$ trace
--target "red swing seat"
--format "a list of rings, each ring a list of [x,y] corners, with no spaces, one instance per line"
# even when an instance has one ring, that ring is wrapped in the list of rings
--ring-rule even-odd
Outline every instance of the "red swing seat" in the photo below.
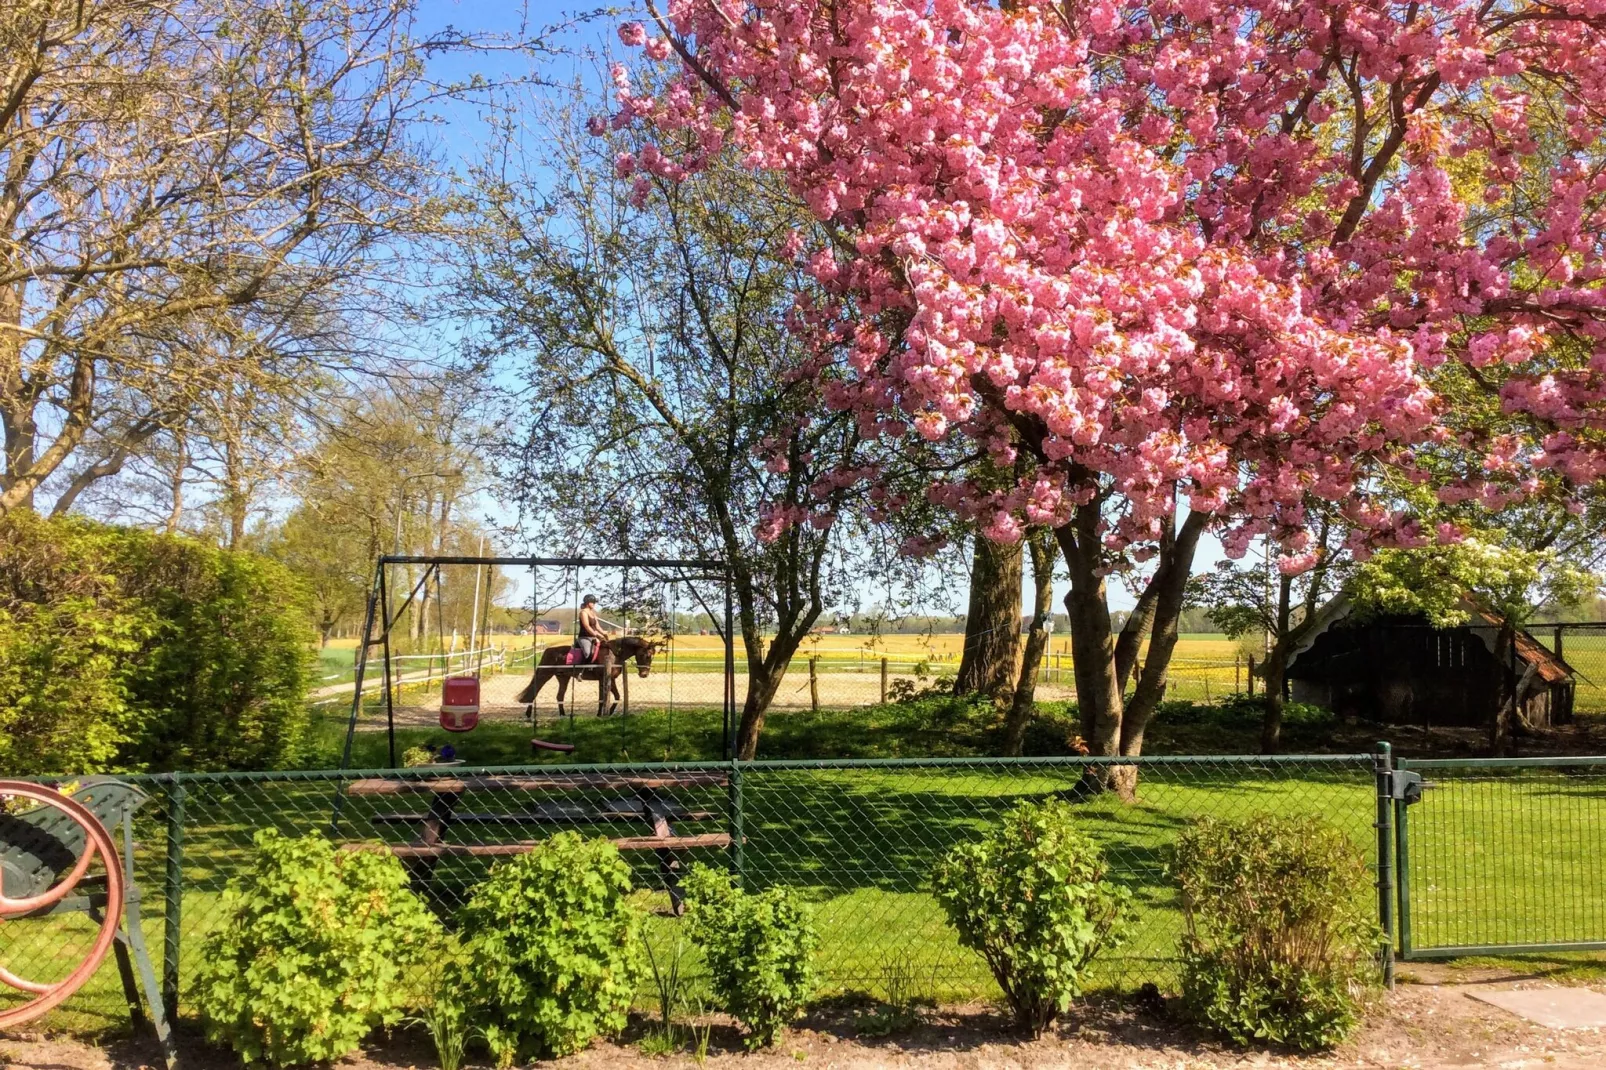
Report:
[[[477,676],[466,675],[446,678],[443,682],[442,702],[439,715],[440,726],[448,732],[468,732],[478,725],[481,700],[480,681]]]

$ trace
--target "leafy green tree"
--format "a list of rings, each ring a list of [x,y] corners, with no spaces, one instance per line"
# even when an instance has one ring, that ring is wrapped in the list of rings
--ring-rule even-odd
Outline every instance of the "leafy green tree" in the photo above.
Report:
[[[299,503],[268,540],[263,550],[290,569],[306,587],[310,595],[314,624],[318,631],[321,646],[326,646],[334,630],[362,611],[371,573],[369,549],[360,532],[347,527],[322,522],[310,503]]]
[[[371,396],[332,399],[314,447],[303,456],[292,485],[298,499],[297,507],[268,540],[269,551],[307,574],[318,603],[316,624],[331,629],[362,600],[380,553],[471,555],[479,551],[486,532],[474,515],[487,478],[481,459],[488,432],[475,386],[455,374],[420,383],[395,385]],[[398,626],[392,642],[402,650],[433,648],[436,627],[466,635],[472,625],[473,589],[485,579],[468,567],[453,567],[422,591]],[[492,601],[511,585],[500,573],[492,573]],[[410,590],[419,576],[415,566],[402,566],[400,580]]]

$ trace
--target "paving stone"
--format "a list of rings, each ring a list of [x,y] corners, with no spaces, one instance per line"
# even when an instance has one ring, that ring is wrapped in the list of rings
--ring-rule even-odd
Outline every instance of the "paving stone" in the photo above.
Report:
[[[1468,991],[1471,997],[1552,1029],[1606,1029],[1606,995],[1585,988],[1557,987],[1546,988]]]

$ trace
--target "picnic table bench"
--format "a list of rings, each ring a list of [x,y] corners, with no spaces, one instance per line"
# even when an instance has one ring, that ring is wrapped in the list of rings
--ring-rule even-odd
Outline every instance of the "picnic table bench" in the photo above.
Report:
[[[675,915],[684,911],[676,851],[697,848],[725,848],[733,842],[729,832],[678,834],[675,821],[707,821],[721,816],[712,810],[690,808],[664,796],[665,790],[729,786],[729,774],[712,770],[639,775],[582,773],[570,774],[441,776],[412,779],[359,779],[346,786],[347,795],[362,797],[426,795],[431,799],[427,811],[371,814],[367,820],[376,825],[416,826],[418,832],[409,843],[353,845],[351,849],[390,851],[407,865],[415,880],[428,881],[438,860],[448,857],[504,857],[529,852],[543,841],[526,839],[486,842],[450,842],[458,826],[511,827],[547,824],[580,825],[639,823],[649,832],[609,838],[619,850],[654,850]],[[460,811],[459,802],[470,793],[494,792],[527,794],[576,791],[617,792],[622,794],[594,801],[537,801],[514,811]]]
[[[139,787],[110,777],[82,778],[71,796],[29,781],[0,781],[0,798],[21,804],[15,813],[0,807],[0,930],[20,921],[83,913],[95,927],[95,938],[65,979],[44,982],[29,980],[0,965],[0,984],[22,993],[23,1003],[0,1007],[0,1028],[10,1028],[35,1019],[64,1001],[92,977],[108,953],[114,951],[129,1012],[136,1024],[146,1019],[140,989],[169,1068],[177,1063],[166,1012],[143,937],[140,894],[134,871],[133,815],[149,798]],[[9,939],[0,942],[14,953],[20,944]],[[97,855],[102,865],[99,873],[89,872]]]

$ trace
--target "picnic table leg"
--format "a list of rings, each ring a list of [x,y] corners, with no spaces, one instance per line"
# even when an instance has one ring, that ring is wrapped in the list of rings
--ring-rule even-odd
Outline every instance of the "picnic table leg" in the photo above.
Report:
[[[684,896],[680,887],[679,876],[680,864],[672,848],[657,848],[655,852],[665,887],[669,895],[673,915],[678,917],[684,914]],[[666,839],[674,836],[674,829],[663,802],[653,789],[647,788],[637,793],[642,802],[644,813],[651,826],[655,837]]]
[[[144,939],[137,897],[125,906],[125,933],[119,943],[119,961],[131,956],[138,968],[146,1001],[150,1006],[150,1018],[169,1070],[173,1070],[177,1063],[177,1055],[159,988]],[[127,952],[122,946],[126,940]]]
[[[459,793],[444,792],[434,794],[429,811],[420,829],[419,835],[414,842],[417,846],[437,846],[444,842],[450,830],[456,805],[460,797]],[[429,880],[437,863],[438,858],[427,857],[405,859],[409,877],[421,884]]]
[[[685,910],[684,895],[680,887],[678,871],[679,863],[672,848],[659,848],[656,852],[659,858],[660,868],[670,898],[672,914],[677,917],[682,916]]]

